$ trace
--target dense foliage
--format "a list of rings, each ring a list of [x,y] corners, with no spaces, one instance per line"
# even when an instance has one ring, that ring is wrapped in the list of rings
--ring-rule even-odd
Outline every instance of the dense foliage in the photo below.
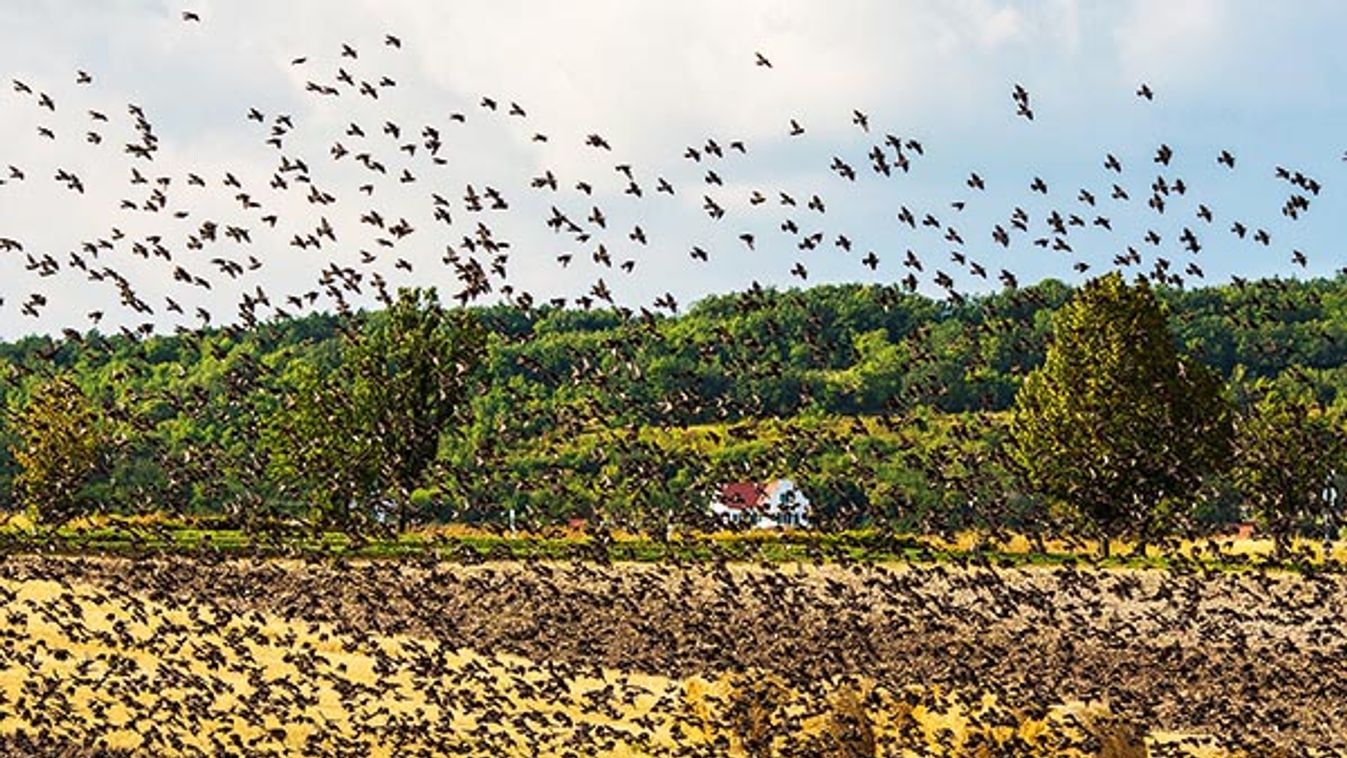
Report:
[[[366,328],[343,337],[335,364],[326,368],[304,360],[290,362],[281,380],[281,406],[262,422],[262,444],[268,459],[270,478],[316,504],[324,520],[345,524],[365,510],[351,511],[352,503],[388,503],[399,527],[407,525],[411,494],[422,482],[425,471],[436,457],[442,437],[463,426],[459,411],[466,404],[467,386],[479,365],[486,338],[470,313],[447,313],[439,304],[433,292],[403,290],[397,301]]]
[[[1171,507],[1192,502],[1202,482],[1221,470],[1230,456],[1231,410],[1220,383],[1206,367],[1177,352],[1163,312],[1144,279],[1131,287],[1116,273],[1092,281],[1054,315],[1054,335],[1043,366],[1030,374],[1020,388],[1013,418],[1013,455],[1032,486],[1081,516],[1085,525],[1101,528],[1105,537],[1132,535],[1145,540],[1171,531],[1164,522]]]
[[[12,452],[20,470],[13,481],[18,500],[40,521],[60,523],[79,513],[86,498],[85,488],[98,466],[104,442],[98,430],[100,424],[94,409],[79,387],[64,375],[57,375],[37,386],[15,422],[18,438]]]
[[[783,291],[759,289],[704,299],[677,317],[612,310],[522,309],[505,305],[444,312],[420,302],[449,333],[483,334],[446,341],[461,366],[423,385],[397,385],[398,365],[433,353],[406,352],[381,336],[398,317],[387,312],[305,316],[258,325],[135,339],[97,334],[28,338],[0,346],[0,389],[7,412],[0,434],[0,495],[13,507],[23,499],[23,454],[38,390],[58,374],[67,376],[117,438],[101,445],[98,466],[83,482],[79,496],[105,510],[222,513],[241,521],[278,515],[309,517],[316,507],[393,500],[406,518],[502,521],[512,509],[524,525],[579,517],[655,530],[669,522],[696,523],[719,483],[790,476],[807,492],[827,525],[877,521],[906,528],[1025,527],[1049,523],[1006,456],[1007,413],[1026,376],[1044,362],[1055,315],[1074,290],[1050,279],[1036,286],[949,303],[907,293],[897,286],[845,285]],[[1153,294],[1166,308],[1175,348],[1227,381],[1233,394],[1259,379],[1301,386],[1335,420],[1347,397],[1347,277],[1306,281],[1270,280],[1188,291],[1161,289]],[[1238,516],[1232,478],[1203,500],[1199,514],[1217,522]],[[323,439],[347,439],[370,454],[397,447],[378,462]],[[413,315],[399,330],[440,334]],[[318,488],[313,476],[349,484],[344,491]],[[387,372],[361,389],[353,376],[377,376],[377,364]],[[361,358],[360,344],[383,345]],[[368,390],[391,402],[379,408]]]
[[[1259,397],[1239,415],[1239,443],[1236,451],[1234,478],[1239,490],[1246,495],[1254,516],[1276,537],[1279,553],[1284,550],[1284,536],[1293,533],[1298,525],[1337,515],[1323,508],[1327,501],[1337,495],[1333,490],[1347,451],[1347,443],[1342,425],[1327,415],[1308,393],[1290,388],[1260,384],[1252,388]]]

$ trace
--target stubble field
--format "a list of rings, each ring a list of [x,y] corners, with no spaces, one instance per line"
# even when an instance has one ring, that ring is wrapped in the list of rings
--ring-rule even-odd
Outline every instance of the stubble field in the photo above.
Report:
[[[244,560],[12,557],[0,566],[0,733],[10,754],[95,754],[101,749],[139,754],[476,755],[1178,755],[1335,753],[1346,748],[1347,584],[1340,576],[1263,572],[1188,573],[1060,567],[1003,569],[934,565],[687,564],[316,562]]]

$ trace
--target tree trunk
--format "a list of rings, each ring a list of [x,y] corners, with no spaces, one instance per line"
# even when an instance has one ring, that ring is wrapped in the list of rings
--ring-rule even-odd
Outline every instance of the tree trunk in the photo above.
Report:
[[[1133,558],[1146,559],[1146,550],[1148,545],[1147,538],[1143,535],[1138,537],[1138,540],[1129,557]]]
[[[1145,557],[1148,536],[1150,532],[1151,520],[1143,505],[1145,501],[1134,492],[1131,517],[1138,520],[1139,526],[1136,533],[1137,542],[1130,553],[1129,558]]]

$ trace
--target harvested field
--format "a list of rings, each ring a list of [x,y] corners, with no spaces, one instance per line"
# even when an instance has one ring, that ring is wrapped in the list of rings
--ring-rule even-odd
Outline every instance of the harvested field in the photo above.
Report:
[[[968,569],[951,566],[814,566],[688,565],[321,563],[13,557],[0,566],[0,590],[7,600],[0,663],[0,728],[15,753],[110,746],[148,754],[246,752],[269,754],[600,754],[1060,754],[1133,755],[1193,752],[1203,754],[1337,751],[1347,747],[1343,578],[1254,572],[1199,575],[1062,568]]]

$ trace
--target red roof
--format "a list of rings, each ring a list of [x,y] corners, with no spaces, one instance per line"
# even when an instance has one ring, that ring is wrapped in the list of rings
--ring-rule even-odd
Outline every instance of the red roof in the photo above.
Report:
[[[721,492],[721,501],[726,508],[738,510],[762,509],[767,494],[765,488],[761,484],[750,482],[736,482],[723,485]]]

